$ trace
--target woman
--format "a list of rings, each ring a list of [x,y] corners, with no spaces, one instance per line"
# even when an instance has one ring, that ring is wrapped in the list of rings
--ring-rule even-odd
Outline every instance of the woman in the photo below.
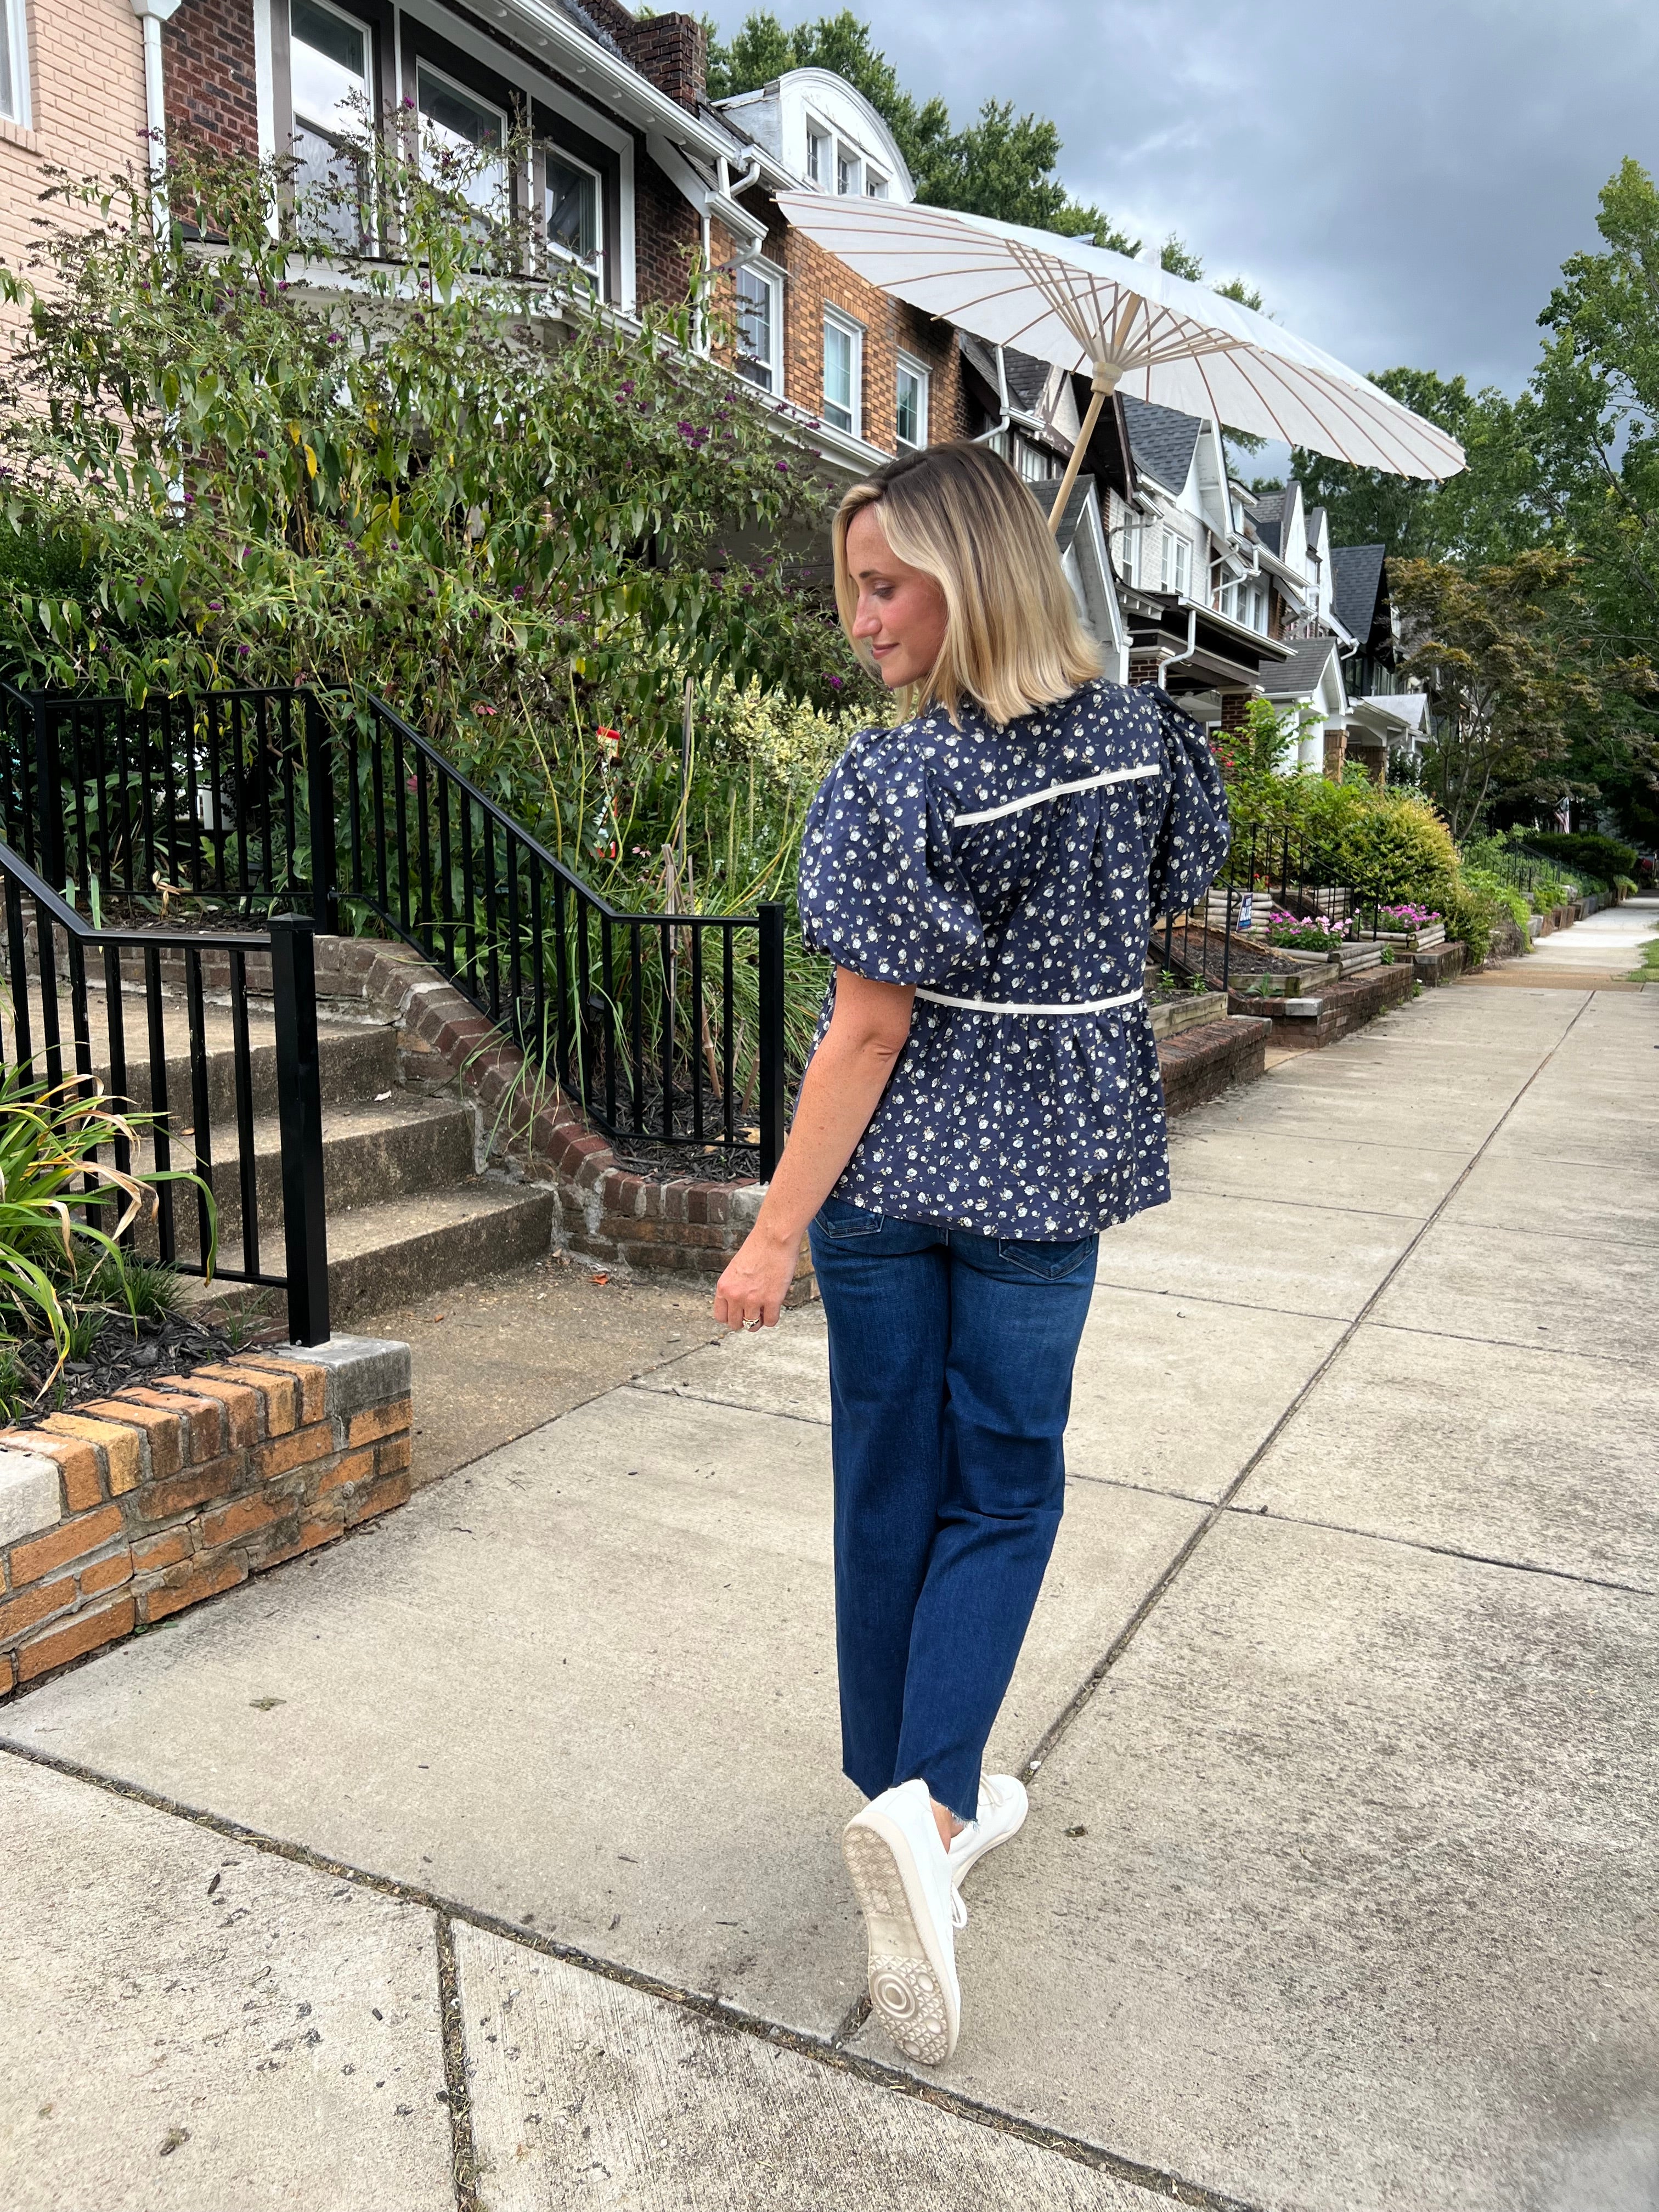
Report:
[[[890,689],[911,692],[912,720],[859,735],[818,791],[806,825],[799,881],[803,934],[836,968],[786,1150],[751,1232],[718,1283],[715,1316],[750,1329],[775,1323],[807,1228],[830,1336],[838,1661],[845,1771],[871,1801],[847,1826],[842,1850],[867,1923],[871,2003],[900,2049],[927,2064],[951,2056],[960,2024],[953,1930],[966,1921],[957,1888],[969,1866],[1022,1825],[1026,1794],[1014,1777],[981,1777],[981,1757],[1016,1662],[1060,1519],[1072,1370],[1094,1281],[1098,1231],[1169,1197],[1163,1089],[1141,989],[1152,919],[1199,898],[1227,850],[1225,797],[1203,732],[1154,688],[1131,691],[1103,681],[1043,517],[1012,468],[980,446],[945,445],[892,464],[846,495],[834,525],[836,585],[843,627]]]

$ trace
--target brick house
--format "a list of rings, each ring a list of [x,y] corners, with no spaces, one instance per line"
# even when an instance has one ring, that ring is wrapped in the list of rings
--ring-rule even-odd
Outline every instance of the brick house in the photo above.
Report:
[[[131,0],[0,0],[0,258],[14,269],[24,266],[50,169],[61,168],[73,176],[123,171],[143,163],[148,125],[144,27]]]
[[[955,332],[884,297],[781,222],[771,195],[809,183],[908,197],[911,180],[884,124],[852,87],[823,71],[805,71],[718,110],[706,98],[706,34],[686,14],[636,18],[617,0],[492,0],[487,13],[456,0],[0,0],[8,41],[0,52],[0,247],[13,260],[22,245],[43,161],[81,172],[119,170],[144,159],[147,133],[191,137],[222,152],[295,158],[300,180],[339,170],[342,139],[360,133],[364,111],[480,152],[503,148],[502,181],[552,256],[581,266],[606,304],[626,319],[652,303],[679,304],[696,258],[710,268],[739,338],[731,365],[769,392],[842,473],[856,472],[910,446],[962,434],[965,422]],[[527,134],[534,153],[508,178],[506,147]]]

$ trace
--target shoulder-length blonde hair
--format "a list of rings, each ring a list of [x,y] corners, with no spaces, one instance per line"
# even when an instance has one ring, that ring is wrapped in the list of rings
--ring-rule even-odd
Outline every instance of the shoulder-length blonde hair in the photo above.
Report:
[[[848,531],[855,514],[876,506],[886,542],[898,560],[934,578],[943,592],[948,615],[944,639],[933,669],[915,688],[913,712],[938,702],[957,721],[961,698],[966,693],[999,725],[1058,702],[1103,672],[1103,654],[1082,626],[1054,538],[1031,492],[1006,459],[980,445],[952,441],[895,461],[846,493],[834,520],[835,593],[842,625],[851,641],[859,592],[846,557]]]

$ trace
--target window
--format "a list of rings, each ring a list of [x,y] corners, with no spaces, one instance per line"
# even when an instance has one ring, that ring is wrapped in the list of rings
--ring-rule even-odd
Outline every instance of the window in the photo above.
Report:
[[[550,245],[592,272],[596,270],[602,250],[602,223],[599,177],[593,170],[563,152],[550,148],[545,155],[544,205],[546,235]]]
[[[1140,578],[1143,553],[1143,525],[1138,515],[1127,515],[1121,527],[1120,560],[1120,570],[1122,580],[1127,585],[1135,585]]]
[[[838,145],[836,151],[836,192],[841,195],[857,195],[860,189],[861,165],[857,151],[844,145]]]
[[[882,199],[888,198],[890,192],[889,179],[866,164],[865,173],[865,189],[866,196]]]
[[[506,114],[422,62],[418,64],[416,96],[424,154],[435,155],[441,173],[453,163],[454,185],[467,203],[486,213],[497,208],[506,181],[505,158],[478,161],[492,149],[504,149],[507,133]]]
[[[0,116],[27,128],[31,119],[28,79],[27,33],[24,0],[0,0]]]
[[[1163,537],[1162,589],[1184,596],[1188,592],[1190,579],[1191,546],[1187,539],[1166,528]]]
[[[767,392],[778,392],[781,387],[781,284],[780,276],[770,270],[745,263],[736,272],[737,313],[737,372]]]
[[[366,185],[362,156],[348,142],[365,136],[370,127],[368,27],[319,0],[290,0],[290,75],[295,196],[308,200],[311,221],[343,242],[356,244],[363,237]]]
[[[862,331],[857,325],[827,313],[824,325],[823,352],[823,417],[833,427],[856,435],[860,434]]]
[[[900,355],[897,363],[896,381],[897,443],[902,450],[909,451],[926,446],[928,439],[928,372],[920,365]]]
[[[827,134],[809,122],[807,134],[807,172],[809,181],[823,190],[829,187],[831,155],[831,142]]]
[[[1050,458],[1045,450],[1023,436],[1016,436],[1013,457],[1018,473],[1028,483],[1041,483],[1059,471],[1051,465]]]

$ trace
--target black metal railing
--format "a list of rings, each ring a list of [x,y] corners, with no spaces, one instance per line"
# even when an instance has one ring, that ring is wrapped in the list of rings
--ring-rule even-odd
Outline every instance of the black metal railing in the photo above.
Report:
[[[115,1104],[155,1118],[138,1123],[141,1159],[125,1134],[111,1139],[114,1169],[186,1170],[198,1182],[158,1181],[155,1214],[128,1227],[123,1242],[190,1273],[283,1291],[292,1340],[313,1345],[329,1337],[327,1258],[323,1206],[320,1089],[312,923],[307,917],[273,917],[266,936],[93,927],[26,859],[0,842],[7,1000],[0,1047],[30,1080],[88,1091],[97,1084]],[[272,1266],[272,1216],[279,1217],[283,1266]],[[275,1120],[276,1143],[260,1146],[261,1123]],[[99,1203],[82,1196],[88,1218],[101,1217]]]
[[[6,842],[54,887],[96,909],[117,900],[167,908],[174,897],[203,897],[270,910],[331,880],[333,811],[324,701],[304,690],[234,690],[184,697],[155,696],[137,706],[120,698],[21,690],[0,684],[0,818]]]
[[[1164,915],[1154,924],[1150,956],[1171,970],[1222,991],[1265,988],[1269,979],[1295,975],[1299,954],[1332,953],[1382,934],[1379,902],[1351,886],[1331,882],[1328,867],[1288,832],[1258,830],[1234,838],[1226,862],[1202,902],[1187,911]],[[1288,945],[1281,941],[1295,923],[1305,924],[1306,944]],[[1281,927],[1269,921],[1276,914],[1286,918]]]
[[[96,926],[111,906],[167,921],[176,899],[228,902],[252,921],[286,905],[306,909],[321,931],[338,929],[343,903],[416,948],[524,1051],[535,1073],[574,1100],[613,1141],[752,1156],[763,1180],[776,1167],[785,1127],[784,908],[773,902],[748,915],[626,911],[611,904],[380,699],[354,713],[336,697],[299,688],[231,690],[131,703],[0,686],[0,823],[17,854]]]
[[[612,906],[483,793],[389,705],[372,700],[365,728],[341,734],[345,797],[338,896],[363,905],[434,965],[610,1136],[680,1147],[753,1148],[762,1180],[775,1170],[784,1137],[784,907],[769,902],[751,915],[626,911]]]

